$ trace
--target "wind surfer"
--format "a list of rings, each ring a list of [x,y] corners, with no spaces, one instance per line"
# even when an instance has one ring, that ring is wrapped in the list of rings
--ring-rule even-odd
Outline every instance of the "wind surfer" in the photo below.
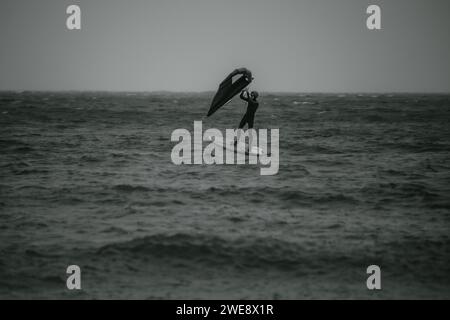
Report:
[[[259,104],[257,100],[258,96],[258,91],[253,91],[249,94],[248,90],[246,89],[241,91],[240,98],[247,102],[247,108],[246,112],[240,122],[238,128],[241,129],[247,124],[248,125],[248,129],[252,129],[254,125],[254,119],[256,111],[258,108]],[[237,137],[233,145],[237,145],[238,141],[240,141],[241,131],[243,130],[238,130]],[[250,146],[253,142],[253,136],[250,136]]]
[[[248,90],[246,90],[246,89],[241,92],[240,97],[243,100],[247,102],[247,110],[239,124],[239,129],[241,129],[246,125],[244,124],[248,124],[248,129],[249,129],[253,128],[254,122],[254,117],[257,109],[259,105],[257,99],[259,95],[257,91],[253,91],[249,94]]]

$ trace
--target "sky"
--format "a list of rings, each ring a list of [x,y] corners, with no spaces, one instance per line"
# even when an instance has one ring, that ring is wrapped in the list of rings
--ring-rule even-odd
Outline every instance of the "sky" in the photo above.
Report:
[[[37,1],[2,0],[0,14],[0,90],[97,90],[120,91],[214,91],[222,79],[236,67],[248,67],[255,78],[251,88],[263,91],[312,92],[450,92],[450,1],[444,0],[228,0],[44,0]],[[67,30],[66,25],[66,7],[75,3],[81,7],[81,30]],[[381,30],[368,30],[366,26],[366,9],[371,3],[381,6]]]

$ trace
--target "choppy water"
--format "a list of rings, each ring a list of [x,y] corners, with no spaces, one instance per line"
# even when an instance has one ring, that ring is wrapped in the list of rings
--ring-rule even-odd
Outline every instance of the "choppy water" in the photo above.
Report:
[[[0,93],[0,298],[367,298],[450,298],[450,95],[347,95],[263,94],[255,122],[258,128],[280,128],[280,171],[276,176],[260,176],[258,166],[245,165],[235,166],[174,166],[170,159],[172,131],[177,128],[192,129],[194,120],[200,120],[207,111],[212,94],[78,93]],[[245,109],[241,102],[235,101],[213,116],[206,125],[222,128],[236,126]],[[82,269],[82,290],[74,293],[65,289],[66,266],[77,263]],[[378,264],[382,271],[382,292],[366,290],[366,266]]]

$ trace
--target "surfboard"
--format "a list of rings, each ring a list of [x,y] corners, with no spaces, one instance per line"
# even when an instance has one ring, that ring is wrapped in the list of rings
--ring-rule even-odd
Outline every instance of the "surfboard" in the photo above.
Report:
[[[266,155],[270,156],[270,153],[266,153],[262,148],[254,146],[252,150],[248,150],[249,148],[248,142],[244,144],[246,145],[242,145],[242,143],[238,143],[237,145],[234,145],[234,142],[228,143],[225,142],[227,141],[222,141],[222,142],[214,140],[210,135],[208,138],[207,136],[207,141],[211,141],[212,142],[216,145],[223,148],[225,150],[232,150],[237,154],[254,155],[258,156],[262,155]]]

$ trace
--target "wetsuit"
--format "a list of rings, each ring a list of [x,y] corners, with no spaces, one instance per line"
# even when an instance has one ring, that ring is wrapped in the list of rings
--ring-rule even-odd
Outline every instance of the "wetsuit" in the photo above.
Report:
[[[240,93],[240,98],[248,103],[247,108],[247,110],[245,114],[240,122],[239,127],[241,129],[245,126],[246,122],[248,125],[248,129],[253,128],[254,122],[254,116],[259,104],[257,101],[248,96],[248,92],[246,98],[244,95],[244,91]]]

